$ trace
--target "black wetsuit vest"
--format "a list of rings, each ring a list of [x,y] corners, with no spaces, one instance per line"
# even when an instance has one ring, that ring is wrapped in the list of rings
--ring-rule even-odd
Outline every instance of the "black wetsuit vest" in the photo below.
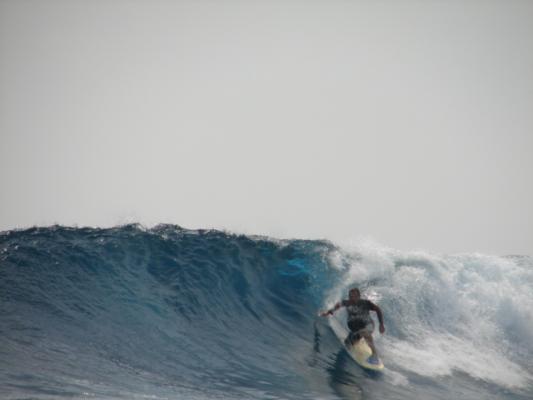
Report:
[[[373,309],[371,301],[360,299],[353,304],[348,300],[343,300],[342,305],[346,308],[347,312],[347,319],[348,325],[351,329],[351,326],[360,326],[361,328],[369,324],[373,323],[372,319],[369,312]]]

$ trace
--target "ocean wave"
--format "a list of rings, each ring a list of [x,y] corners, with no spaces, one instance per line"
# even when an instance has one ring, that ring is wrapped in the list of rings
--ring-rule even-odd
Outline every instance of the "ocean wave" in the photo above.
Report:
[[[181,398],[200,399],[223,398],[451,398],[529,398],[532,392],[533,353],[533,263],[530,257],[497,257],[478,254],[437,255],[420,252],[403,252],[370,243],[342,246],[326,241],[282,240],[210,230],[190,230],[172,225],[161,225],[148,229],[135,224],[106,229],[52,226],[0,233],[0,333],[2,357],[0,361],[0,395],[6,398],[55,398],[60,396],[79,398]],[[382,377],[370,376],[350,360],[341,345],[345,329],[342,311],[332,321],[317,317],[318,310],[335,304],[353,286],[361,287],[364,296],[378,303],[385,313],[387,333],[376,338],[387,368]]]

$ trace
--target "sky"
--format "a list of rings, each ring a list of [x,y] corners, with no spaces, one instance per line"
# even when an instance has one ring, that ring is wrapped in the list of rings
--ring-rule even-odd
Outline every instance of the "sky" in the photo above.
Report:
[[[421,249],[441,253],[533,254],[533,1],[302,1],[160,1],[12,1],[0,0],[0,230],[57,224],[83,226],[110,226],[137,221],[147,226],[168,222],[190,228],[213,228],[285,238],[326,238],[337,242],[370,238],[389,247],[408,250]]]

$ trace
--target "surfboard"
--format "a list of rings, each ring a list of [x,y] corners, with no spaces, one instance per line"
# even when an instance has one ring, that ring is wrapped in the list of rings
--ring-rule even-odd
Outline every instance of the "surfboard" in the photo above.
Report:
[[[348,353],[354,360],[358,364],[362,367],[368,370],[377,371],[381,371],[384,369],[384,365],[380,359],[378,364],[371,364],[367,362],[368,356],[369,358],[372,352],[368,345],[364,339],[360,339],[352,345],[349,346],[344,343],[343,344]],[[346,338],[349,332],[343,326],[338,319],[333,317],[329,319],[329,323],[338,338],[342,341],[340,338]]]
[[[380,358],[378,364],[371,364],[366,360],[371,356],[372,352],[370,348],[364,339],[360,339],[352,345],[345,345],[346,349],[352,358],[361,366],[366,369],[376,371],[381,371],[384,369],[384,365]]]

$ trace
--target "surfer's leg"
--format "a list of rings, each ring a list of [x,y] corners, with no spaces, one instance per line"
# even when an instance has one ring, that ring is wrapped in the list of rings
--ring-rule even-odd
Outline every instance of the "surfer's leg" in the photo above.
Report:
[[[345,346],[349,347],[350,346],[353,344],[352,339],[352,333],[350,332],[347,336],[344,341]]]
[[[350,346],[357,342],[361,337],[358,332],[361,328],[357,321],[349,321],[348,323],[348,327],[350,331],[346,339],[345,340],[345,344]]]
[[[361,338],[359,334],[352,331],[347,335],[347,336],[344,341],[345,345],[347,346],[351,346]]]
[[[366,331],[361,331],[360,333],[361,335],[365,340],[370,348],[372,352],[372,356],[377,357],[378,357],[378,354],[374,344],[372,334]]]

